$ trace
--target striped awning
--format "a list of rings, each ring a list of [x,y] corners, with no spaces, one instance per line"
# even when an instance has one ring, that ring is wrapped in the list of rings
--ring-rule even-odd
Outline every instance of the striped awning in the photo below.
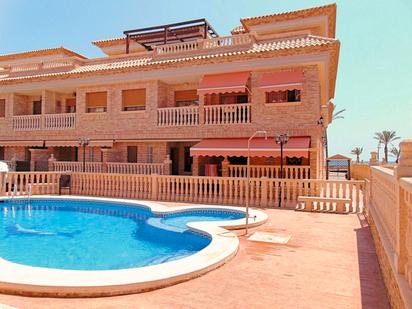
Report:
[[[250,76],[250,72],[232,72],[234,73],[229,73],[210,75],[205,75],[201,81],[197,93],[201,95],[216,93],[221,93],[242,92],[246,91],[248,80]]]
[[[27,140],[23,141],[22,140],[18,141],[0,141],[0,146],[3,147],[43,147],[44,143],[44,141],[43,140],[39,141],[33,140]]]
[[[190,156],[247,156],[249,152],[248,149],[248,138],[221,138],[219,139],[205,139],[190,148]],[[273,137],[268,139],[262,138],[255,138],[250,143],[250,156],[271,157],[275,157],[280,156],[280,145],[276,143]],[[290,137],[288,142],[284,146],[283,152],[285,157],[300,157],[309,158],[310,144],[310,137]]]
[[[46,141],[45,144],[46,147],[75,147],[79,146],[79,142],[74,140],[70,140],[66,141],[62,140],[58,140],[56,141]]]
[[[277,72],[269,73],[263,73],[259,80],[259,88],[267,92],[276,91],[295,90],[293,89],[302,90],[303,84],[303,80],[304,78],[302,70],[296,70],[294,71]]]

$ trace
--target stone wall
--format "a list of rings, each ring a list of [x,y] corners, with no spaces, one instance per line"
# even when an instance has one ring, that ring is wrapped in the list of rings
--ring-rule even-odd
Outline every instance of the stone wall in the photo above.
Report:
[[[380,266],[387,290],[390,302],[393,308],[412,308],[412,140],[405,140],[400,143],[401,156],[397,165],[393,170],[380,166],[371,166],[370,179],[366,179],[365,195],[366,215],[370,224]]]
[[[401,309],[406,308],[402,298],[396,278],[388,257],[386,253],[374,221],[371,216],[367,216],[367,220],[369,224],[375,247],[380,269],[382,274],[391,308],[397,309]]]

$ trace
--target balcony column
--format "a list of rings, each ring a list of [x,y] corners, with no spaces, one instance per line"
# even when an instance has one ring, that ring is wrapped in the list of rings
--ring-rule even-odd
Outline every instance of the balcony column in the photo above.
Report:
[[[166,158],[163,163],[164,163],[164,175],[171,175],[172,173],[172,159],[171,161],[170,157],[168,153],[166,156]]]
[[[17,158],[15,153],[14,153],[10,161],[9,166],[10,171],[16,171],[17,162]]]
[[[53,152],[50,156],[50,158],[48,160],[48,171],[54,171],[54,164],[56,160],[56,157],[55,159]]]
[[[412,177],[412,140],[403,140],[399,145],[401,154],[397,165],[394,169],[394,175],[398,182],[398,195],[397,193],[399,209],[397,217],[397,227],[398,239],[399,239],[396,250],[396,264],[398,272],[405,275],[409,283],[409,286],[412,287],[412,207],[411,203],[408,204],[406,200],[405,191],[402,186],[399,185],[400,178],[405,177]]]
[[[374,166],[379,165],[379,162],[377,158],[377,153],[376,151],[372,151],[370,154],[369,166]]]
[[[222,177],[229,177],[229,165],[230,163],[227,156],[226,156],[222,162]]]
[[[192,167],[192,176],[199,176],[199,157],[197,156],[193,156]]]
[[[199,125],[203,125],[205,122],[204,107],[205,95],[199,95]]]
[[[313,179],[317,179],[318,177],[317,171],[318,165],[317,151],[315,150],[310,150],[310,157],[309,161],[310,167],[310,177],[307,177]]]

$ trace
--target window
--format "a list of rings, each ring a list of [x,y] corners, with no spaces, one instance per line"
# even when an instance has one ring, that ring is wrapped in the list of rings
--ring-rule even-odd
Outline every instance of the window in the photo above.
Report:
[[[144,89],[131,89],[123,90],[122,93],[122,110],[125,111],[134,111],[145,110],[146,100],[146,89],[142,88]]]
[[[0,118],[4,118],[5,116],[5,99],[0,99]]]
[[[303,158],[301,156],[300,158],[296,157],[286,157],[286,161],[287,165],[302,165]]]
[[[0,147],[0,160],[4,160],[4,147]]]
[[[175,106],[178,107],[189,106],[198,105],[199,103],[199,97],[197,94],[197,90],[195,89],[191,89],[193,90],[189,90],[175,91]]]
[[[42,102],[40,101],[34,101],[32,102],[33,106],[32,104],[33,110],[33,115],[40,115],[42,112]]]
[[[153,163],[153,148],[152,146],[148,146],[147,149],[147,163]]]
[[[66,113],[75,113],[76,111],[76,98],[68,98],[70,99],[66,99]]]
[[[137,154],[137,146],[127,146],[127,162],[130,163],[135,163],[139,162],[136,160],[138,159]]]
[[[192,170],[192,163],[193,159],[190,155],[190,147],[184,147],[184,172],[191,172]]]
[[[103,92],[96,92],[86,93],[86,109],[87,113],[97,113],[106,112],[107,108],[107,92],[105,91]]]
[[[300,99],[301,91],[299,90],[288,90],[284,91],[278,91],[266,92],[266,102],[269,103],[276,103],[295,102],[299,102],[301,98]]]
[[[244,93],[239,93],[235,94],[222,94],[220,97],[220,104],[233,104],[248,103],[248,95]]]

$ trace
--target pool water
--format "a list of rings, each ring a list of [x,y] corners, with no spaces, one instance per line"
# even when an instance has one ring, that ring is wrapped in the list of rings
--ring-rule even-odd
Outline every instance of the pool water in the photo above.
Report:
[[[52,268],[78,270],[109,270],[139,267],[158,264],[192,255],[206,247],[212,241],[208,236],[188,230],[186,223],[196,221],[218,221],[244,218],[244,212],[230,211],[189,210],[176,214],[157,216],[144,206],[136,207],[114,202],[58,199],[33,199],[29,202],[20,200],[0,202],[0,257],[12,262],[33,266]],[[154,225],[149,222],[159,220],[162,225]]]

